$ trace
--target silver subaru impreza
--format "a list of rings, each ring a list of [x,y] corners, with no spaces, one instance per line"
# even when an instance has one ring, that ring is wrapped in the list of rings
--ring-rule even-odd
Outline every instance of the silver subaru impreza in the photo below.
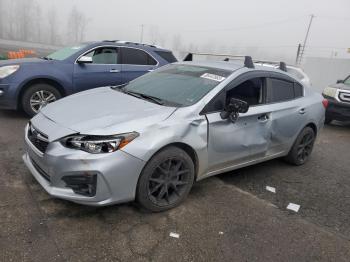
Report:
[[[238,61],[218,62],[182,62],[169,65],[147,74],[123,86],[103,87],[75,94],[48,105],[28,123],[25,129],[26,152],[23,159],[32,174],[50,195],[82,204],[100,206],[136,200],[145,208],[152,211],[162,211],[176,206],[186,198],[194,182],[213,175],[283,156],[288,162],[298,165],[304,164],[311,154],[316,136],[323,125],[327,100],[284,71],[285,66],[274,68],[255,65],[250,57],[245,57],[245,64]]]

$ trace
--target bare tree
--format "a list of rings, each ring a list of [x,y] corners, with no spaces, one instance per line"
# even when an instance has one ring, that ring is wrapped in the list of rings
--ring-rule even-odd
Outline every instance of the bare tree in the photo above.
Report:
[[[156,44],[158,39],[159,39],[159,31],[158,26],[154,25],[153,25],[149,28],[149,32],[150,42],[152,44]]]
[[[183,45],[181,36],[178,34],[177,34],[173,36],[172,44],[173,50],[180,51],[182,51]]]
[[[49,11],[48,14],[49,28],[50,36],[49,40],[50,44],[57,44],[58,36],[57,16],[55,8],[52,7]]]
[[[72,9],[68,19],[68,35],[69,37],[68,42],[74,43],[81,42],[84,38],[85,31],[88,21],[88,20],[84,14],[82,13],[74,6]]]

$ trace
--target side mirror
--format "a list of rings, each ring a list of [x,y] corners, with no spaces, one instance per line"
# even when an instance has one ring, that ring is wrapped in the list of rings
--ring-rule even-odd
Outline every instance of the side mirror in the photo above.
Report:
[[[79,58],[77,62],[78,63],[80,64],[93,63],[93,61],[91,57],[85,56],[83,56]]]
[[[231,98],[230,101],[226,107],[225,110],[220,113],[221,118],[224,119],[230,119],[232,123],[235,123],[237,120],[239,116],[239,113],[245,113],[248,111],[249,107],[248,103],[239,99]]]
[[[337,82],[337,84],[344,83],[344,80],[337,80],[336,84]]]

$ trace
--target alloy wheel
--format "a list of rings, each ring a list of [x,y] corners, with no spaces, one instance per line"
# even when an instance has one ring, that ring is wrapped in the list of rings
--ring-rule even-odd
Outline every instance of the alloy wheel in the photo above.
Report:
[[[49,103],[56,101],[56,96],[52,93],[49,91],[45,90],[41,90],[32,94],[32,95],[30,98],[30,105],[32,110],[36,113],[38,113],[40,109],[44,107]]]
[[[310,155],[313,147],[314,139],[314,135],[311,133],[306,133],[298,146],[297,151],[297,157],[299,161],[304,162],[305,162]]]
[[[191,183],[190,178],[190,169],[186,166],[186,162],[181,159],[177,158],[172,158],[166,160],[157,166],[152,174],[149,179],[148,188],[148,193],[152,202],[158,206],[162,206],[171,205],[177,202],[182,196],[186,191],[186,186]]]

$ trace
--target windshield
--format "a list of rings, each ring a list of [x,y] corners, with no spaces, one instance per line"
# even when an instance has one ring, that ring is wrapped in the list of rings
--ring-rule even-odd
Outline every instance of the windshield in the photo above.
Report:
[[[349,85],[350,85],[350,76],[344,80],[344,84]]]
[[[80,45],[78,46],[68,47],[58,50],[55,52],[47,56],[46,57],[46,58],[56,60],[63,60],[67,58],[72,55],[86,46],[87,45]]]
[[[134,80],[124,87],[123,90],[127,92],[132,92],[157,98],[165,102],[182,106],[188,106],[197,102],[205,95],[232,73],[232,72],[220,69],[196,66],[184,65],[168,65],[156,71],[143,76]]]

